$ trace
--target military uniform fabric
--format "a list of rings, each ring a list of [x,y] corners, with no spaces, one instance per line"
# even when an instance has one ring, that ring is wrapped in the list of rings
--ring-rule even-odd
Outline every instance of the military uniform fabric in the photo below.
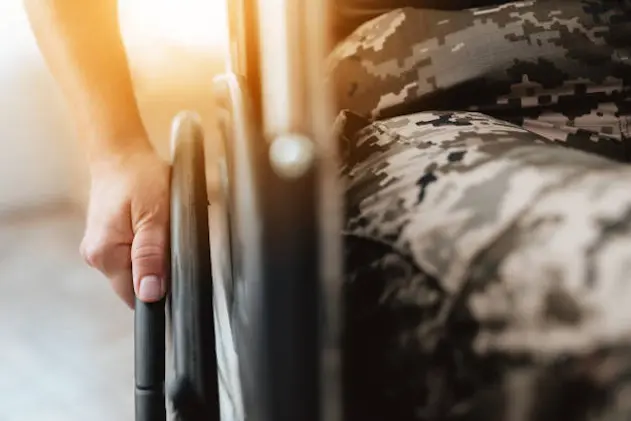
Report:
[[[408,7],[393,9],[365,23],[337,45],[329,60],[329,73],[341,109],[336,125],[343,156],[341,175],[346,187],[345,373],[348,420],[614,421],[631,420],[631,174],[628,137],[631,28],[631,1],[582,0],[572,1],[551,0],[514,2],[463,10],[442,10]]]

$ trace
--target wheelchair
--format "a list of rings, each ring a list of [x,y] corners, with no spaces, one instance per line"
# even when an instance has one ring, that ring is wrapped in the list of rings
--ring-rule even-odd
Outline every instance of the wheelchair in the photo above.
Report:
[[[193,113],[184,112],[175,118],[172,131],[171,256],[171,289],[166,301],[153,304],[135,303],[135,421],[165,421],[169,411],[177,421],[215,421],[220,419],[217,354],[216,296],[225,293],[238,357],[242,403],[247,421],[337,420],[342,418],[339,351],[341,270],[341,194],[337,186],[336,145],[332,135],[332,102],[324,82],[324,59],[328,50],[328,4],[304,0],[229,0],[230,59],[227,73],[215,79],[219,126],[225,151],[218,163],[223,176],[222,197],[219,203],[208,203],[202,128]],[[221,248],[224,258],[211,259],[208,205],[219,207],[226,240],[212,246]],[[220,268],[224,279],[213,278],[213,267]]]

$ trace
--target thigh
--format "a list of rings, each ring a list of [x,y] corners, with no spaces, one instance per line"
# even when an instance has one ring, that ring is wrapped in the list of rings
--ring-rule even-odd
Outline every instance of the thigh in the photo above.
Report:
[[[346,228],[346,387],[349,419],[536,421],[611,421],[631,417],[630,401],[624,397],[631,391],[629,356],[631,284],[628,279],[631,257],[631,169],[609,160],[556,145],[522,128],[475,112],[425,112],[373,122],[345,112],[340,119],[341,137],[344,146],[347,211]]]
[[[412,8],[395,9],[366,23],[337,46],[330,58],[330,77],[335,86],[339,107],[376,119],[435,109],[479,111],[523,126],[559,143],[626,161],[631,155],[628,150],[630,105],[629,96],[631,37],[631,2],[600,0],[547,0],[540,1],[510,2],[502,5],[455,11]]]
[[[351,32],[364,23],[381,15],[403,7],[410,7],[422,9],[453,10],[460,10],[488,5],[496,5],[509,2],[511,0],[342,0],[333,3],[334,14],[334,26],[336,38],[340,39],[350,34]]]

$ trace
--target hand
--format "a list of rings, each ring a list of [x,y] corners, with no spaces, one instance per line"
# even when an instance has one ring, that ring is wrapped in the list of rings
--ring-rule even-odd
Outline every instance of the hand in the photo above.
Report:
[[[90,198],[85,235],[81,244],[81,254],[89,265],[103,273],[111,282],[114,290],[130,307],[134,306],[134,294],[144,302],[157,302],[166,294],[166,250],[169,232],[169,190],[170,168],[151,148],[147,147],[103,159],[92,165]]]

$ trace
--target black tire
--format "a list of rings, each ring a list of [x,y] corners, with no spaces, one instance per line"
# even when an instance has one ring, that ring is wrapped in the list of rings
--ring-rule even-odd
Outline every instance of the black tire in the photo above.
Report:
[[[196,116],[190,113],[182,113],[175,118],[172,137],[171,214],[171,292],[169,302],[170,324],[172,342],[172,382],[169,393],[176,419],[180,421],[219,421],[219,404],[213,308],[213,289],[209,231],[208,202],[205,169],[203,129]]]

